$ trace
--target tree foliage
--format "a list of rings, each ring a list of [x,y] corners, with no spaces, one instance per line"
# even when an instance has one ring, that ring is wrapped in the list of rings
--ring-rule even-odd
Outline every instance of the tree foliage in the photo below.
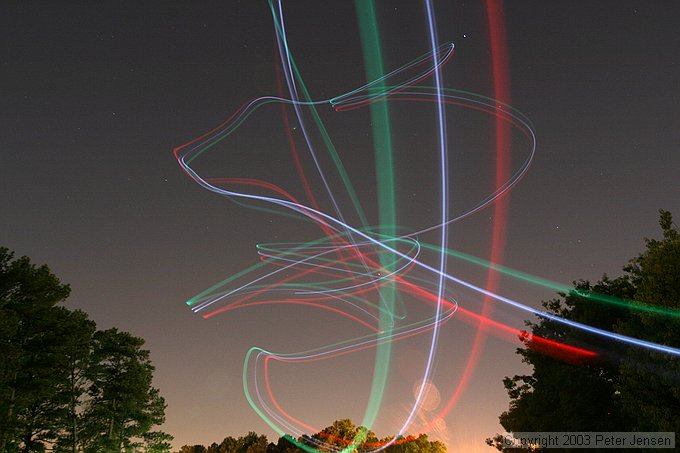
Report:
[[[150,430],[152,426],[162,424],[164,420],[165,403],[158,390],[152,387],[152,377],[154,368],[150,362],[149,351],[142,349],[145,340],[114,329],[96,332],[93,337],[92,363],[88,371],[90,382],[88,393],[90,401],[84,413],[87,423],[86,428],[86,452],[115,451],[127,451],[142,446],[141,440]]]
[[[545,354],[533,345],[528,335],[523,338],[526,347],[517,350],[523,361],[532,367],[532,374],[504,378],[504,384],[510,398],[510,408],[499,416],[501,424],[508,432],[569,431],[680,431],[680,360],[665,354],[618,343],[545,319],[528,325],[532,333],[549,339],[597,351],[599,359],[581,363],[569,363]],[[680,234],[668,211],[661,211],[660,222],[663,233],[662,240],[646,240],[647,249],[624,266],[624,275],[613,280],[605,276],[593,286],[587,281],[576,282],[573,292],[542,304],[550,313],[596,327],[670,346],[680,346],[680,311],[670,315],[655,309],[660,307],[680,310]],[[608,304],[593,300],[589,295],[594,293],[635,302],[655,310],[639,310],[628,304]],[[486,440],[488,444],[502,451],[501,436]]]
[[[670,358],[662,353],[632,348],[627,350],[619,368],[620,372],[617,381],[617,389],[620,393],[620,406],[623,414],[630,421],[632,429],[639,431],[667,431],[680,432],[680,360]],[[633,259],[625,269],[636,289],[635,300],[651,306],[672,309],[680,313],[680,233],[669,212],[662,210],[660,220],[663,236],[661,240],[648,239],[646,251]],[[680,316],[666,316],[657,312],[643,312],[637,311],[617,326],[620,332],[661,344],[678,347],[680,343]]]
[[[267,437],[251,431],[244,436],[236,438],[229,436],[224,439],[220,444],[214,443],[207,447],[200,445],[185,445],[180,449],[180,453],[267,453],[268,443]]]
[[[158,452],[170,450],[171,437],[164,433],[150,431],[153,426],[164,422],[165,401],[151,384],[153,369],[142,339],[117,330],[97,331],[95,325],[83,311],[68,309],[60,305],[71,292],[46,266],[35,267],[27,257],[16,259],[7,248],[0,248],[0,387],[0,453],[53,451],[58,452],[118,452],[133,449]]]
[[[214,443],[208,447],[201,445],[184,445],[178,453],[302,453],[306,452],[298,444],[309,447],[321,452],[338,452],[354,444],[353,452],[358,453],[374,450],[394,439],[393,436],[380,439],[371,431],[365,427],[356,425],[349,419],[342,419],[334,422],[329,426],[312,435],[304,435],[296,439],[286,436],[280,437],[277,443],[267,443],[267,438],[252,432],[237,439],[230,437],[225,438],[220,444]],[[426,434],[415,436],[401,437],[383,450],[388,453],[446,453],[446,447],[441,441],[430,441]]]
[[[378,442],[379,440],[375,434],[363,426],[355,426],[353,422],[349,419],[342,419],[336,421],[331,425],[311,436],[303,436],[300,441],[320,451],[333,452],[347,448],[351,444],[355,444],[358,450],[363,445],[370,445]]]
[[[56,304],[64,300],[70,292],[70,288],[59,281],[46,266],[36,267],[25,257],[14,260],[11,252],[5,248],[0,248],[0,355],[4,358],[0,363],[0,451],[17,450],[22,443],[24,451],[39,451],[44,441],[54,437],[54,427],[46,422],[59,405],[53,398],[56,391],[52,384],[56,377],[51,361],[54,352],[54,328],[58,325],[57,318],[63,316],[63,311],[54,308]]]

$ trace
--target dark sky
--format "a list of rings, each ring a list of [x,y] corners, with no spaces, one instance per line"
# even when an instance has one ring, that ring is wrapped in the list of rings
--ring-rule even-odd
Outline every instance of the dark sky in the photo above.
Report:
[[[241,382],[244,354],[253,344],[282,351],[300,350],[322,343],[332,316],[291,306],[247,308],[203,319],[184,304],[196,293],[258,261],[256,244],[264,242],[304,242],[316,239],[320,232],[293,220],[239,206],[202,189],[182,172],[171,150],[218,125],[247,100],[277,93],[275,34],[266,1],[179,2],[33,2],[4,2],[0,8],[0,244],[49,267],[74,290],[66,305],[86,310],[102,329],[115,326],[145,338],[156,367],[155,382],[168,402],[166,430],[175,436],[175,446],[216,441],[253,430],[275,436],[246,402]],[[619,274],[622,266],[645,246],[642,238],[658,236],[658,208],[666,208],[680,216],[680,40],[678,3],[638,1],[550,2],[519,0],[505,5],[512,105],[530,117],[537,135],[537,154],[528,173],[511,193],[504,264],[567,285],[573,280]],[[297,1],[284,4],[291,49],[313,98],[337,96],[366,83],[354,2]],[[340,417],[361,420],[370,384],[371,352],[277,373],[276,388],[292,413],[319,429]],[[455,451],[487,451],[482,439],[499,431],[497,415],[508,406],[501,378],[521,370],[514,343],[490,337],[467,391],[438,434]],[[421,162],[436,142],[432,106],[399,105],[393,111],[399,219],[411,231],[428,225],[438,202],[433,163]],[[452,88],[493,96],[493,81],[485,9],[478,2],[434,1],[440,42],[454,41],[457,51],[444,70],[445,84]],[[209,176],[263,177],[299,194],[300,185],[289,161],[280,113],[264,111],[224,148],[230,159]],[[467,209],[483,198],[492,162],[481,150],[488,148],[492,122],[464,109],[450,109],[453,212]],[[385,69],[394,69],[429,51],[423,4],[415,1],[377,1]],[[366,110],[329,120],[329,128],[373,223],[377,222],[369,117]],[[376,432],[388,435],[411,400],[412,372],[427,346],[419,339],[395,349],[394,376]],[[442,399],[448,399],[474,329],[453,320],[444,327],[436,376]],[[452,226],[450,248],[489,258],[490,208]],[[507,282],[499,291],[536,308],[551,293]],[[512,148],[516,160],[526,157],[526,142]]]

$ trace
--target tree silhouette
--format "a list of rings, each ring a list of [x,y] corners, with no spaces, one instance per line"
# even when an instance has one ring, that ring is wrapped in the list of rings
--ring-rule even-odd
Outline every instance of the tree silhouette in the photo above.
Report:
[[[541,319],[535,323],[528,323],[532,333],[553,340],[586,347],[599,353],[596,360],[578,363],[569,363],[542,353],[539,348],[534,348],[529,335],[523,338],[526,347],[517,350],[523,361],[532,367],[532,374],[504,378],[504,384],[510,398],[510,408],[499,416],[501,424],[508,432],[573,431],[680,431],[680,363],[674,356],[605,340],[592,334],[576,330],[547,319]],[[576,282],[573,291],[543,305],[551,313],[592,326],[675,347],[680,343],[680,235],[669,212],[661,210],[660,223],[663,233],[663,240],[646,240],[647,249],[624,267],[624,275],[612,280],[605,275],[595,286],[586,281]],[[605,304],[588,297],[593,293],[636,302],[646,309],[636,309],[631,303]],[[488,444],[502,451],[501,435],[486,440]],[[663,311],[656,308],[671,309]]]
[[[357,426],[349,419],[340,419],[313,435],[303,435],[296,439],[289,436],[283,436],[279,438],[277,444],[271,443],[267,444],[267,438],[252,432],[237,439],[230,437],[225,438],[220,445],[214,443],[208,448],[202,445],[184,445],[178,453],[304,453],[306,448],[322,452],[339,452],[353,445],[352,451],[357,453],[372,451],[382,447],[394,438],[393,436],[380,439],[371,431],[362,426]],[[438,441],[430,441],[427,435],[421,433],[418,437],[412,436],[398,438],[390,445],[383,449],[386,453],[446,453],[446,446]]]
[[[54,306],[65,299],[70,294],[70,288],[59,281],[46,266],[35,267],[26,256],[15,260],[13,254],[8,249],[0,247],[0,357],[0,453],[11,448],[15,449],[23,442],[24,452],[40,448],[42,442],[55,438],[54,428],[48,421],[50,413],[56,410],[51,400],[56,392],[54,366],[52,360],[55,320],[64,313]]]
[[[149,359],[149,352],[143,349],[144,340],[116,330],[96,331],[95,323],[83,312],[70,310],[58,304],[66,299],[70,290],[45,266],[36,267],[25,257],[17,259],[5,248],[0,248],[0,368],[0,453],[18,452],[40,452],[50,449],[56,453],[73,452],[118,452],[135,448],[149,452],[169,452],[171,436],[150,429],[164,421],[165,403],[158,390],[151,386],[153,367]]]

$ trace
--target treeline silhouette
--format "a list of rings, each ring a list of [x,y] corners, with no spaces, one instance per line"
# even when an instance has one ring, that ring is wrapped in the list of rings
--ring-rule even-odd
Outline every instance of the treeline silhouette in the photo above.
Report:
[[[82,311],[68,309],[60,304],[70,293],[69,286],[61,283],[47,266],[35,267],[27,257],[17,258],[6,248],[0,247],[0,371],[0,453],[53,451],[57,453],[78,452],[90,453],[132,451],[170,452],[172,436],[151,428],[164,422],[166,404],[158,390],[152,386],[153,368],[148,350],[143,349],[144,340],[117,329],[97,330],[94,322]]]
[[[362,426],[356,426],[349,418],[336,421],[331,425],[312,435],[304,435],[296,439],[286,436],[280,437],[277,443],[269,443],[266,436],[251,432],[239,438],[227,437],[219,444],[215,442],[208,446],[200,445],[186,445],[181,448],[178,453],[304,453],[308,448],[324,452],[339,452],[351,445],[352,450],[358,453],[371,451],[384,446],[394,439],[394,442],[383,449],[388,453],[447,453],[447,448],[441,441],[431,441],[425,433],[415,436],[400,437],[395,440],[393,436],[380,439],[373,432]]]
[[[504,384],[510,398],[509,409],[500,415],[500,424],[509,432],[680,432],[680,360],[677,355],[634,346],[572,328],[545,318],[529,324],[532,334],[597,352],[597,359],[571,363],[543,353],[532,343],[530,335],[525,337],[525,347],[517,350],[523,361],[532,367],[531,374],[505,377]],[[595,285],[583,280],[575,282],[573,291],[543,303],[547,311],[558,316],[609,331],[676,348],[680,347],[680,230],[673,220],[670,212],[661,210],[659,221],[662,232],[662,239],[646,239],[646,249],[631,260],[623,269],[623,275],[613,279],[605,275]],[[500,451],[520,452],[537,450],[508,449],[503,443],[503,436],[497,435],[486,442]],[[638,452],[660,450],[638,448]],[[572,450],[550,449],[555,452]]]

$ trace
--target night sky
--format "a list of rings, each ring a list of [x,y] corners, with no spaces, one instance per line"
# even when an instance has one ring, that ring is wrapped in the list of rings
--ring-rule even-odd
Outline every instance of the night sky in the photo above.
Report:
[[[155,383],[168,403],[165,431],[175,436],[174,445],[209,443],[252,430],[278,438],[246,402],[241,379],[245,352],[253,345],[285,352],[320,346],[337,332],[361,335],[367,332],[314,309],[284,305],[246,308],[203,319],[184,303],[213,284],[259,261],[256,245],[265,242],[308,242],[322,236],[319,230],[300,221],[244,207],[202,189],[183,173],[171,151],[217,126],[244,103],[259,96],[276,95],[278,55],[272,18],[266,0],[217,2],[4,2],[0,8],[0,244],[49,267],[73,289],[66,306],[85,310],[101,329],[115,326],[144,338],[156,368]],[[537,138],[536,156],[527,174],[510,193],[503,264],[565,284],[578,280],[620,275],[621,267],[644,247],[643,237],[659,237],[658,208],[680,215],[680,5],[676,2],[621,1],[549,2],[519,0],[505,4],[511,104],[532,119]],[[294,1],[283,4],[290,47],[313,99],[328,99],[367,83],[354,2]],[[366,351],[328,361],[273,370],[274,389],[291,414],[320,429],[343,417],[360,423],[370,388],[372,351]],[[427,160],[436,144],[434,105],[395,104],[392,111],[399,222],[409,232],[434,224],[438,207],[436,161]],[[502,430],[496,419],[509,403],[501,379],[523,370],[513,342],[490,336],[463,399],[431,435],[447,442],[450,451],[488,451],[483,439]],[[291,162],[280,111],[273,107],[254,117],[205,164],[210,177],[249,177],[269,180],[299,196],[304,195]],[[483,2],[441,1],[434,1],[439,42],[455,42],[455,54],[442,70],[445,86],[486,96],[494,96],[489,34]],[[489,149],[494,122],[472,110],[450,108],[449,119],[452,212],[462,213],[487,195],[494,168]],[[340,115],[320,107],[371,223],[378,223],[370,117],[367,109]],[[385,70],[398,68],[430,50],[423,4],[415,1],[378,1],[376,5]],[[417,337],[395,347],[392,375],[381,415],[373,428],[380,435],[392,434],[413,398],[412,390],[427,342]],[[454,319],[443,327],[434,379],[443,401],[450,396],[475,328]],[[487,208],[451,226],[449,248],[489,259],[492,209]],[[552,292],[503,280],[497,291],[535,308]],[[527,156],[527,141],[513,140],[513,168]],[[484,282],[472,270],[452,261],[448,271]],[[508,312],[499,318],[521,328],[525,315]],[[300,133],[293,119],[289,130]]]

